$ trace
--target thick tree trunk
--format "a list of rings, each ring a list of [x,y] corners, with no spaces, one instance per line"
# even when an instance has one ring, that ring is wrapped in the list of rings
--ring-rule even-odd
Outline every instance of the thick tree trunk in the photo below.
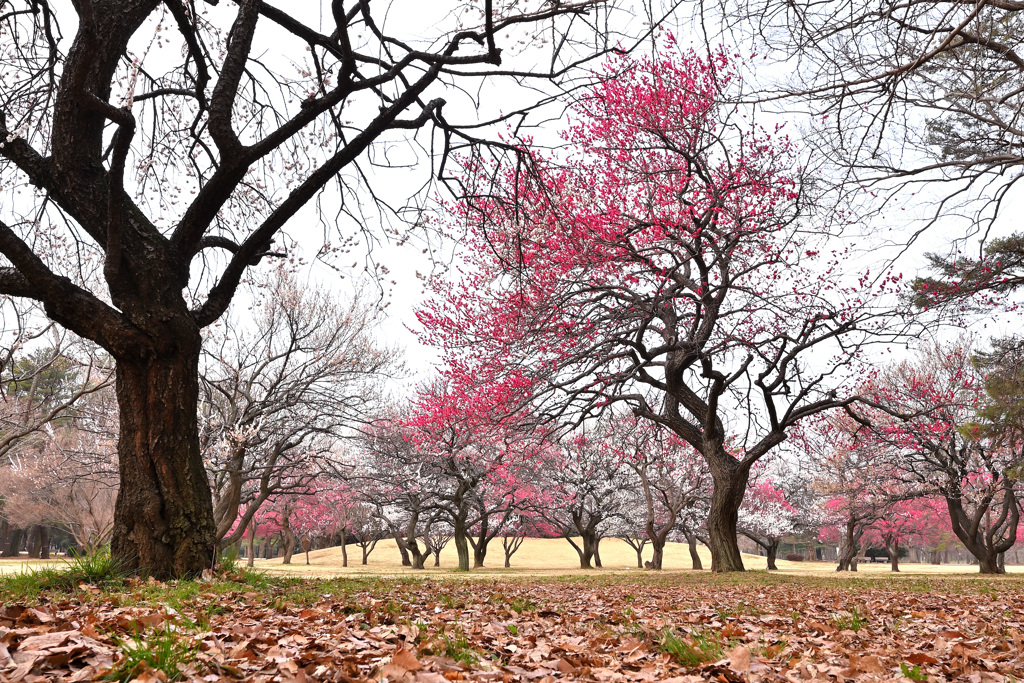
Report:
[[[407,543],[407,548],[411,557],[411,567],[414,569],[425,569],[425,562],[429,553],[424,550],[422,553],[415,538],[411,538]]]
[[[983,574],[999,574],[1006,573],[1004,569],[1000,567],[998,559],[998,554],[994,553],[984,553],[980,556],[975,556],[979,564],[979,571]]]
[[[836,571],[849,571],[856,572],[858,571],[856,555],[858,548],[856,544],[843,549],[842,553],[840,554]]]
[[[433,551],[434,559],[434,566],[439,568],[440,564],[440,555],[441,549],[436,549]]]
[[[18,527],[12,527],[7,546],[0,557],[18,557],[20,553],[20,548],[23,538],[24,530]]]
[[[714,485],[707,524],[709,547],[712,557],[712,572],[745,571],[737,541],[738,512],[743,500],[749,475],[749,470],[734,466],[727,466],[709,461],[713,475]]]
[[[642,554],[643,547],[635,547],[634,549],[636,553],[637,557],[637,569],[644,569]]]
[[[864,521],[854,517],[847,520],[846,525],[845,533],[838,560],[837,572],[846,571],[857,572],[857,554],[860,548],[861,541],[864,531]]]
[[[657,529],[653,517],[649,517],[646,526],[646,535],[652,546],[653,553],[651,563],[651,568],[657,570],[661,570],[663,566],[664,549],[667,541],[669,531],[676,521],[674,513],[661,529]],[[653,516],[653,507],[648,498],[648,514]]]
[[[775,540],[774,542],[770,542],[765,546],[767,558],[767,570],[778,570],[776,563],[777,555],[778,553],[779,541]]]
[[[483,568],[486,556],[488,543],[490,539],[484,538],[480,538],[473,547],[473,568]]]
[[[35,525],[30,528],[27,544],[27,554],[29,558],[36,559],[40,559],[41,545],[41,525]]]
[[[592,555],[594,564],[596,568],[603,568],[599,550],[600,542],[603,538],[600,536],[595,536],[592,545]]]
[[[891,568],[891,572],[900,572],[899,565],[899,545],[898,541],[891,541],[886,544],[886,550],[889,556]]]
[[[405,540],[398,532],[394,532],[393,537],[397,545],[401,555],[402,560],[401,562],[402,566],[411,567],[412,565],[412,561],[409,554]]]
[[[1011,489],[1002,504],[1012,506],[1012,523],[1008,525],[1008,534],[1001,544],[997,538],[987,539],[985,529],[986,525],[979,522],[974,525],[978,528],[972,536],[972,519],[964,509],[962,500],[950,497],[946,499],[953,532],[979,564],[979,572],[983,574],[1005,574],[1005,567],[1001,566],[999,556],[1005,549],[1000,547],[1008,542],[1010,548],[1016,540],[1016,529],[1019,511]],[[989,515],[991,510],[986,510],[984,514]]]
[[[464,571],[468,572],[470,569],[470,551],[465,522],[463,519],[457,517],[453,520],[454,534],[453,539],[457,550],[458,558],[458,571]]]
[[[586,537],[582,538],[582,546],[573,541],[571,537],[565,536],[566,540],[570,543],[579,556],[580,564],[580,569],[593,569],[591,561],[593,556],[593,552]]]
[[[686,535],[691,562],[691,568],[694,570],[703,570],[702,561],[697,550],[697,540],[695,536],[688,534]]]
[[[40,524],[39,529],[40,559],[50,559],[50,530],[48,526]]]
[[[653,553],[651,563],[653,569],[660,570],[663,568],[663,560],[665,543],[665,539],[659,539],[657,540],[652,540],[652,547]]]
[[[216,541],[211,495],[200,451],[197,423],[199,332],[195,328],[172,339],[159,340],[159,347],[170,347],[164,356],[127,360],[117,359],[116,386],[120,415],[120,432],[118,446],[120,484],[116,504],[111,548],[113,557],[131,571],[148,573],[159,579],[196,575],[213,564]]]

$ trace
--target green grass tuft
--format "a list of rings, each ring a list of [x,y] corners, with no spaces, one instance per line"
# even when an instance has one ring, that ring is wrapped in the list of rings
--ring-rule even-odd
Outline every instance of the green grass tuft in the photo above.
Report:
[[[125,683],[137,677],[147,668],[162,671],[166,676],[168,681],[173,681],[182,677],[181,668],[192,662],[198,650],[197,646],[189,644],[184,635],[165,625],[162,630],[155,630],[147,636],[121,642],[120,647],[124,656],[103,679]]]
[[[442,630],[440,634],[445,644],[445,655],[457,662],[469,667],[477,663],[480,658],[477,652],[472,649],[469,643],[468,638],[462,629],[456,628],[450,637],[446,631]]]
[[[679,664],[691,668],[696,668],[707,662],[718,660],[723,656],[722,646],[712,638],[702,631],[694,631],[690,633],[689,641],[680,637],[673,629],[664,629],[659,646],[662,651],[672,656]]]
[[[857,632],[867,624],[867,620],[859,614],[857,608],[853,607],[849,615],[837,615],[833,620],[837,628],[841,630],[850,630]]]
[[[17,573],[0,576],[0,593],[8,594],[16,598],[32,598],[46,591],[59,591],[68,592],[75,591],[82,584],[108,589],[123,586],[128,573],[122,562],[113,559],[107,547],[91,554],[79,555],[58,565],[25,570]]]

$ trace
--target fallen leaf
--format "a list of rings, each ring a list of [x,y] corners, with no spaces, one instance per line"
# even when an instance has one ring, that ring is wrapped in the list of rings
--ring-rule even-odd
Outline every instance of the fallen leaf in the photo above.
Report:
[[[732,650],[729,654],[730,667],[737,672],[745,673],[749,672],[751,664],[751,654],[749,648],[740,644]]]

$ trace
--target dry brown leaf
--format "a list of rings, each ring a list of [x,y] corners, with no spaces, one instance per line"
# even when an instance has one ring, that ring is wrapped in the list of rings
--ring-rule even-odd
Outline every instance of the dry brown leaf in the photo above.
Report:
[[[746,673],[750,671],[751,663],[751,653],[748,647],[740,645],[732,650],[729,654],[730,667],[737,672]]]
[[[410,650],[403,648],[399,648],[392,657],[392,663],[408,671],[417,671],[422,668],[422,664]]]

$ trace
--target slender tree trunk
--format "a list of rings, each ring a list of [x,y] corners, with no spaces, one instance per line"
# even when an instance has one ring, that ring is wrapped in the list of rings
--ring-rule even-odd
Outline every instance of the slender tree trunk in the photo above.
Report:
[[[900,572],[899,563],[899,543],[894,541],[886,544],[886,549],[889,556],[891,568],[891,572]]]
[[[293,553],[297,544],[297,540],[295,535],[290,526],[290,520],[293,510],[291,501],[287,500],[281,513],[281,533],[283,556],[282,564],[291,564]]]
[[[637,556],[637,569],[644,569],[642,554],[643,549],[640,545],[634,548]]]
[[[600,542],[603,538],[599,535],[595,535],[592,545],[592,553],[594,564],[596,568],[603,568],[599,550]]]
[[[211,495],[200,451],[197,422],[199,333],[196,329],[182,331],[179,326],[169,322],[164,326],[179,335],[156,341],[157,350],[166,354],[136,359],[117,358],[116,390],[120,412],[120,431],[118,445],[120,486],[117,497],[111,547],[112,555],[130,571],[146,572],[159,579],[193,576],[212,565],[216,541]]]
[[[691,568],[694,570],[703,570],[702,561],[698,553],[696,536],[688,534],[686,534],[689,552],[691,560]]]
[[[725,462],[736,462],[729,456],[725,455],[724,462],[708,461],[712,471],[714,485],[707,525],[709,546],[712,557],[712,572],[726,572],[745,571],[737,541],[738,512],[743,500],[750,471]]]
[[[50,530],[48,526],[44,525],[40,525],[38,530],[39,538],[39,546],[40,552],[39,557],[42,559],[50,559]]]
[[[282,564],[291,564],[292,559],[295,546],[295,538],[293,533],[288,529],[284,529],[282,541],[283,547],[283,557]]]
[[[439,568],[440,564],[440,556],[441,548],[433,550],[434,560],[434,566]]]
[[[510,568],[511,566],[510,561],[512,556],[517,552],[524,542],[524,538],[520,536],[514,537],[505,536],[502,541],[502,545],[504,552],[504,568]]]
[[[347,542],[347,526],[343,525],[341,532],[341,547],[343,563],[343,567],[348,567]]]
[[[485,512],[483,512],[479,524],[479,534],[476,539],[470,539],[473,552],[473,568],[483,568],[489,541],[488,535],[489,521],[489,515]]]
[[[248,548],[247,567],[254,567],[255,551],[254,549],[255,545],[255,529],[256,523],[254,518],[250,524],[250,529],[248,543]]]

